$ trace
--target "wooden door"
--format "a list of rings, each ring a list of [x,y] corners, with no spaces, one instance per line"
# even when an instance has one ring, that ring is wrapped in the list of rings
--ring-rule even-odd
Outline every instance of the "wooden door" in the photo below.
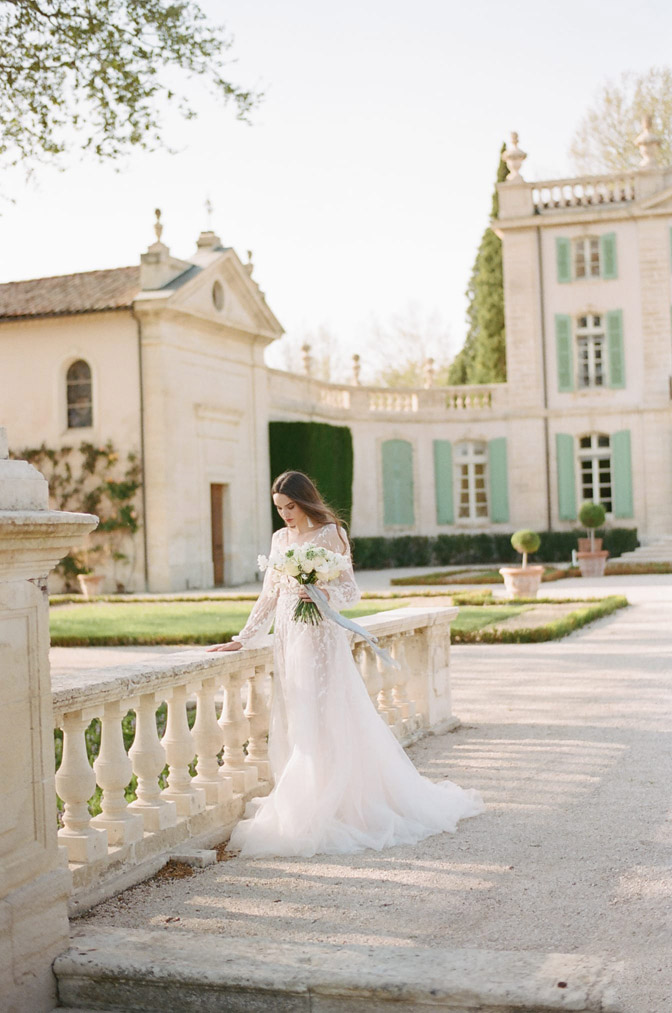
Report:
[[[211,511],[211,531],[212,551],[214,586],[222,586],[224,582],[224,553],[223,518],[224,485],[212,483],[210,487]]]

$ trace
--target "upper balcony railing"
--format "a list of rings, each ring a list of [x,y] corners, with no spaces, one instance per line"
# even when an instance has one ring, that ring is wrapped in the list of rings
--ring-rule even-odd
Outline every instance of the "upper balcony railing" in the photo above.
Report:
[[[309,414],[317,414],[375,420],[382,417],[417,416],[440,418],[480,415],[487,416],[506,407],[507,387],[505,383],[483,385],[435,386],[424,388],[391,388],[327,383],[308,376],[276,370],[270,370],[270,391],[273,408]]]
[[[544,213],[549,211],[619,204],[635,200],[637,196],[636,172],[604,176],[590,176],[531,182],[534,209],[536,213]]]

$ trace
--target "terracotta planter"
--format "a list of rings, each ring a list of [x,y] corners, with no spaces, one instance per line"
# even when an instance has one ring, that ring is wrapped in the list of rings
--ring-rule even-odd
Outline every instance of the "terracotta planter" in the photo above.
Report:
[[[590,538],[578,538],[578,552],[592,552]],[[602,548],[602,544],[603,540],[600,538],[594,538],[594,551],[600,551]]]
[[[93,596],[100,594],[102,584],[105,576],[92,574],[80,574],[76,577],[82,591],[83,596],[87,599]]]
[[[540,564],[524,567],[504,567],[499,569],[499,573],[502,575],[508,597],[513,598],[533,598],[537,596],[544,569]]]
[[[577,558],[582,577],[600,577],[604,576],[606,562],[609,554],[606,550],[592,552],[588,551],[578,551]]]

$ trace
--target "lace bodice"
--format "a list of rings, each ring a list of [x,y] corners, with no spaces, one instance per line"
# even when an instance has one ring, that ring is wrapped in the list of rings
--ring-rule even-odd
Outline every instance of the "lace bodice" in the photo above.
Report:
[[[299,585],[294,578],[281,575],[269,568],[265,573],[261,594],[256,602],[244,627],[233,639],[245,646],[256,646],[268,633],[275,617],[279,599],[288,596],[292,610],[298,597]],[[355,604],[361,596],[355,581],[349,547],[346,552],[350,565],[335,579],[328,582],[318,580],[316,585],[328,593],[330,606],[339,611],[348,605]],[[323,526],[299,540],[301,544],[312,542],[335,552],[346,554],[336,525],[332,523]],[[272,534],[271,553],[284,550],[295,542],[289,542],[289,528],[284,528]]]

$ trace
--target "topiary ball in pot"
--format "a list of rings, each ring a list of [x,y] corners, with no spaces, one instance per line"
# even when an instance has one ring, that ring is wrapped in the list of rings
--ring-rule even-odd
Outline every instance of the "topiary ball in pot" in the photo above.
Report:
[[[591,501],[584,501],[581,505],[579,511],[579,519],[582,525],[590,531],[591,547],[591,551],[594,551],[594,530],[603,525],[606,517],[606,511],[602,504]]]
[[[514,533],[511,537],[511,544],[516,551],[522,554],[523,558],[522,567],[527,568],[527,559],[528,553],[535,553],[539,548],[541,541],[540,537],[536,532],[529,530],[521,530]]]

